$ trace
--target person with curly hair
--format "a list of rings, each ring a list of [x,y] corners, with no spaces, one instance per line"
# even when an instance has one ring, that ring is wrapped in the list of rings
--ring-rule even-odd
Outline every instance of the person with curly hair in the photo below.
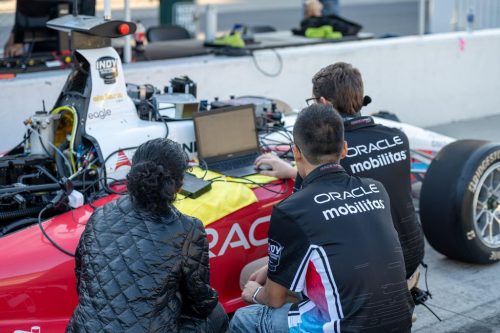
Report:
[[[96,209],[88,221],[77,248],[75,258],[75,267],[79,302],[67,327],[68,332],[224,332],[228,324],[228,318],[218,300],[218,294],[209,284],[209,261],[207,237],[202,223],[198,219],[181,214],[172,204],[183,183],[184,173],[188,166],[187,157],[178,143],[168,139],[155,139],[142,144],[135,153],[128,177],[128,190],[129,194]]]

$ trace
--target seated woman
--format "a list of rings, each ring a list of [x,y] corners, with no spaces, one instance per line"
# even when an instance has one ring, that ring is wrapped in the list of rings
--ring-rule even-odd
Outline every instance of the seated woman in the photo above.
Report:
[[[142,144],[137,150],[132,161],[132,167],[128,176],[128,194],[97,209],[89,219],[76,251],[76,273],[79,302],[67,327],[68,332],[224,332],[227,327],[227,316],[218,301],[218,294],[209,284],[209,261],[207,237],[202,223],[195,218],[184,215],[175,209],[172,204],[183,182],[184,172],[188,166],[187,157],[179,144],[167,139],[155,139]]]

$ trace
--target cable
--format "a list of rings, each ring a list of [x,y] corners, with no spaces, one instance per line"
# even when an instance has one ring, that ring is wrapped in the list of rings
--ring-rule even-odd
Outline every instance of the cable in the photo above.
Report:
[[[42,216],[45,211],[50,208],[54,206],[51,202],[50,204],[43,208],[38,215],[38,224],[45,238],[55,247],[60,251],[65,254],[72,257],[76,256],[72,253],[64,249],[51,238],[50,238],[43,227],[42,222]]]
[[[71,170],[71,165],[64,153],[60,151],[58,147],[57,147],[53,144],[51,142],[47,142],[64,160],[69,169]],[[31,133],[35,133],[39,138],[42,145],[42,148],[46,151],[44,152],[48,153],[47,149],[45,148],[43,143],[43,139],[36,129],[29,125],[25,125],[31,130]],[[49,154],[48,154],[49,156],[51,155]]]
[[[258,183],[249,179],[241,177],[233,177],[231,178],[235,178],[246,181],[247,183],[240,181],[235,181],[224,179],[216,179],[210,180],[211,183],[216,182],[223,182],[240,184],[247,185],[255,185],[263,189],[276,194],[282,195],[287,193],[289,189],[288,182],[287,180],[282,180],[281,183],[286,185],[284,191],[276,191],[268,188],[268,186],[273,186],[277,184],[269,183]]]
[[[429,311],[440,321],[442,321],[442,320],[429,306],[424,303],[420,303],[420,305],[422,305]]]
[[[266,76],[271,77],[276,77],[280,75],[283,69],[283,61],[281,55],[274,49],[269,49],[275,54],[277,59],[278,59],[279,65],[279,66],[278,70],[274,73],[270,73],[263,70],[258,63],[255,56],[254,52],[251,52],[251,56],[254,64],[257,69],[263,74]]]

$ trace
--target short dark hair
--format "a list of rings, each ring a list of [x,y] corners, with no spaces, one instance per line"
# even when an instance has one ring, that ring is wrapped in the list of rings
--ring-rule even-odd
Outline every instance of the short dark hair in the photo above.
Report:
[[[318,98],[323,97],[332,103],[333,107],[341,113],[351,115],[358,113],[361,109],[363,105],[364,93],[363,83],[360,71],[350,64],[342,62],[338,62],[322,69],[314,75],[312,80],[314,97]]]
[[[169,207],[175,199],[176,194],[183,184],[184,173],[188,167],[188,158],[186,153],[182,149],[181,145],[169,139],[162,138],[158,138],[146,142],[139,146],[134,155],[132,161],[132,167],[127,177],[128,181],[127,187],[134,207],[148,211],[157,214],[162,214],[169,211]]]
[[[312,164],[317,165],[332,162],[337,162],[343,147],[344,141],[344,130],[343,121],[337,111],[335,111],[331,105],[318,104],[314,104],[302,110],[299,114],[296,120],[293,131],[294,142],[308,161]]]

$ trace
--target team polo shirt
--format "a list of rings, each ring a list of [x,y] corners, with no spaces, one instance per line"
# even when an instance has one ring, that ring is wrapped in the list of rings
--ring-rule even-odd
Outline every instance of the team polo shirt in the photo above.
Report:
[[[403,257],[397,234],[391,221],[389,198],[382,185],[377,181],[350,176],[337,164],[326,164],[317,168],[305,178],[301,189],[274,207],[269,228],[269,255],[268,278],[290,290],[303,293],[305,300],[291,307],[288,318],[290,332],[410,332],[413,304],[406,283]]]
[[[413,274],[423,260],[424,254],[424,235],[416,213],[411,192],[411,162],[409,142],[408,138],[401,130],[374,123],[373,118],[369,117],[357,117],[355,118],[345,119],[344,125],[345,129],[345,137],[348,147],[347,156],[341,160],[341,164],[349,174],[361,177],[371,178],[381,182],[389,195],[394,226],[398,233],[404,256],[407,279]],[[300,189],[303,180],[297,177],[295,186],[296,190]]]
[[[379,181],[383,184],[389,195],[394,226],[398,233],[405,260],[407,279],[413,274],[424,258],[424,235],[416,212],[411,194],[411,161],[409,141],[405,133],[398,129],[376,124],[371,117],[358,117],[345,121],[345,139],[348,144],[347,156],[341,161],[341,165],[345,168],[348,173],[356,176],[372,178]]]

